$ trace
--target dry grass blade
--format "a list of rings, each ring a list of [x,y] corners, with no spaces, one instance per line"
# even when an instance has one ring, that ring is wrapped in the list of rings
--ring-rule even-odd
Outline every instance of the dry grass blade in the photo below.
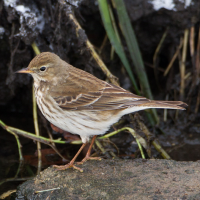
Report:
[[[199,80],[200,70],[200,29],[199,27],[198,38],[197,48],[196,55],[196,64],[195,62],[196,70],[196,76],[197,76],[196,80],[196,84],[199,84]]]
[[[92,55],[92,56],[95,60],[99,66],[105,74],[112,84],[120,86],[119,85],[118,80],[108,69],[102,60],[99,56],[94,49],[93,45],[92,45],[88,39],[86,40],[86,44]],[[78,31],[82,29],[80,25],[73,15],[71,14],[69,14],[69,17],[72,21],[73,19],[74,24],[76,25],[76,29],[77,37],[79,37],[78,33],[80,32]]]
[[[181,48],[182,48],[183,43],[183,39],[181,37],[180,42],[180,43],[176,51],[171,60],[164,73],[164,76],[166,76],[171,68],[179,53]]]
[[[163,121],[166,122],[167,120],[167,109],[164,109],[164,114]],[[168,95],[167,93],[166,98],[165,100],[168,101],[169,99],[169,93]]]
[[[191,95],[194,90],[194,89],[199,82],[199,76],[198,71],[200,71],[196,68],[200,68],[198,66],[200,56],[198,52],[200,52],[199,50],[200,46],[200,28],[199,30],[199,34],[197,44],[197,51],[195,54],[195,27],[193,27],[195,26],[191,27],[190,32],[190,54],[192,59],[193,71],[193,76],[192,83],[190,89],[188,93],[188,99],[187,97],[188,101],[190,96]]]
[[[153,59],[154,64],[155,64],[157,57],[160,51],[162,45],[167,35],[168,31],[169,28],[167,28],[163,35],[162,36],[162,37],[156,49],[154,54]]]
[[[157,67],[156,63],[158,55],[161,49],[163,43],[167,35],[168,31],[169,28],[167,26],[167,28],[162,36],[162,37],[156,49],[153,57],[153,61],[154,73],[156,79],[157,85],[159,88],[160,88],[157,75],[157,69],[156,71]]]
[[[100,137],[97,138],[99,139],[103,139],[108,138],[112,136],[117,134],[118,133],[122,131],[127,131],[131,133],[136,140],[137,143],[141,153],[142,158],[145,158],[144,151],[143,153],[142,145],[145,149],[147,148],[147,144],[145,140],[146,139],[143,139],[140,135],[135,132],[135,130],[129,127],[126,127],[122,128],[112,132]]]
[[[37,107],[35,96],[34,89],[34,84],[33,84],[32,88],[32,92],[33,108],[33,115],[34,123],[35,133],[38,137],[40,135],[39,130],[38,122]],[[42,166],[42,161],[41,157],[42,159],[41,149],[41,145],[39,141],[37,141],[37,145],[38,159],[38,163],[37,174],[39,174],[41,170]],[[32,45],[32,47],[36,55],[40,54],[40,52],[35,42]]]
[[[4,199],[8,198],[11,194],[16,192],[16,188],[15,190],[9,190],[4,193],[0,195],[0,199]]]
[[[190,54],[192,58],[193,58],[195,50],[195,28],[193,25],[190,29]]]
[[[196,65],[195,63],[196,67],[196,72],[197,70],[196,76],[196,80],[199,80],[195,82],[197,83],[195,84],[199,84],[199,82],[200,76],[199,78],[200,72],[200,68],[199,70],[200,66],[200,29],[199,27],[198,42],[197,46],[196,61]],[[196,106],[195,111],[195,113],[198,113],[200,101],[200,93],[198,89],[198,94]]]
[[[101,56],[101,54],[103,49],[106,43],[108,38],[107,34],[106,34],[103,40],[102,44],[99,49],[99,51],[98,51]]]
[[[152,144],[157,151],[160,152],[161,156],[166,159],[171,159],[171,158],[167,153],[161,146],[157,140],[153,140],[152,143]],[[142,121],[140,120],[139,119],[136,115],[135,118],[139,126],[149,140],[151,136],[152,135],[148,129]],[[151,153],[147,151],[148,155]]]
[[[187,28],[184,32],[183,46],[182,55],[181,61],[180,72],[181,81],[180,88],[180,99],[183,100],[184,98],[185,82],[185,67],[187,66],[185,66],[187,51],[188,41],[188,37],[189,31]]]

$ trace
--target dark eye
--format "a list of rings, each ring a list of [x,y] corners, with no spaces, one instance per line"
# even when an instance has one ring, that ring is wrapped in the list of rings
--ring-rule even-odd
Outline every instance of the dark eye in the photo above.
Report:
[[[45,65],[44,67],[43,65],[40,69],[40,71],[45,71],[46,69]]]

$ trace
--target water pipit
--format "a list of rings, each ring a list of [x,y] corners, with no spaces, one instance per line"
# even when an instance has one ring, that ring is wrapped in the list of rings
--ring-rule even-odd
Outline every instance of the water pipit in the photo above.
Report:
[[[100,159],[98,158],[90,157],[91,149],[97,135],[102,135],[109,129],[111,125],[118,121],[123,115],[146,109],[152,108],[175,109],[185,110],[188,105],[180,101],[157,101],[148,99],[134,94],[122,88],[103,81],[88,73],[82,70],[78,69],[67,63],[54,53],[45,52],[38,55],[32,60],[27,68],[18,71],[18,73],[28,73],[32,75],[34,79],[35,96],[37,101],[38,107],[49,122],[61,129],[71,133],[80,135],[83,143],[81,147],[73,159],[68,164],[61,166],[53,166],[62,171],[63,170],[72,167],[79,170],[82,170],[74,165],[76,158],[89,140],[92,135],[93,137],[89,149],[85,157],[81,163],[89,159]]]

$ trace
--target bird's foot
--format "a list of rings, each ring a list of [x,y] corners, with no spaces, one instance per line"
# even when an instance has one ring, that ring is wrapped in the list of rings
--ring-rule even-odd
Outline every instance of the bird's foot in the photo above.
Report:
[[[94,157],[86,156],[81,162],[77,162],[78,165],[82,164],[88,160],[101,160],[101,158],[99,157]]]
[[[56,168],[56,170],[65,170],[69,168],[73,168],[81,172],[82,172],[84,171],[80,168],[74,165],[74,163],[67,163],[69,164],[58,166],[60,165],[53,165],[54,168]]]

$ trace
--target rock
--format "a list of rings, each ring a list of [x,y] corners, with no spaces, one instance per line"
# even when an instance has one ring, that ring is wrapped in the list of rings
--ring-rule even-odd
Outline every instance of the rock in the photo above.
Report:
[[[134,160],[113,160],[89,161],[82,165],[83,173],[73,169],[68,169],[64,171],[58,171],[52,167],[50,167],[42,172],[32,180],[27,181],[18,187],[16,199],[57,199],[55,200],[63,199],[117,199],[132,199],[188,199],[200,199],[200,162],[179,162],[171,160],[148,160],[136,159]],[[48,191],[40,192],[43,190],[50,190]],[[35,191],[41,191],[38,193]]]

